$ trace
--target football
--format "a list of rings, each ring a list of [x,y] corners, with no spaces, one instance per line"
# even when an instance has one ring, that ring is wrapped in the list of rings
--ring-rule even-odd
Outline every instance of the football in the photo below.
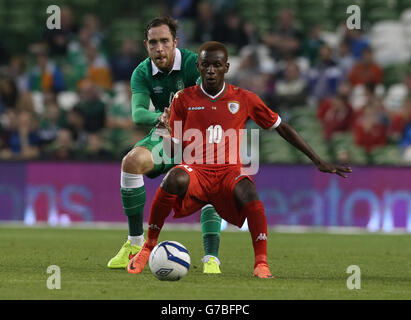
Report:
[[[190,265],[190,256],[188,251],[181,243],[174,241],[163,241],[155,246],[152,251],[149,258],[149,266],[151,271],[159,280],[166,281],[175,281],[180,279],[184,277],[187,273],[189,269]]]

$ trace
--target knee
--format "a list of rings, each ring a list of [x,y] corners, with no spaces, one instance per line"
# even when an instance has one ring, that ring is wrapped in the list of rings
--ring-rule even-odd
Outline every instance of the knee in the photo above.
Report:
[[[161,184],[161,187],[166,191],[173,194],[176,194],[182,197],[184,196],[187,190],[189,185],[190,179],[189,175],[183,170],[178,168],[172,168],[167,174],[163,180]]]
[[[149,150],[140,148],[134,148],[128,152],[126,156],[123,157],[122,162],[122,171],[129,173],[140,174],[144,174],[150,171],[154,167]]]
[[[254,183],[248,179],[242,179],[235,187],[234,192],[234,196],[237,207],[237,209],[241,211],[247,204],[253,201],[259,200],[258,194],[256,189]]]

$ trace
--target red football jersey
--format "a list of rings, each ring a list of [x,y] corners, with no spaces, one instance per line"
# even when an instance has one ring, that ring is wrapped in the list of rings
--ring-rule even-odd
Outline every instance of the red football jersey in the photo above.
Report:
[[[256,94],[232,85],[225,83],[221,91],[215,96],[211,96],[204,91],[201,84],[176,92],[170,108],[170,124],[174,141],[182,142],[182,162],[186,164],[223,166],[230,165],[240,165],[240,142],[247,121],[250,117],[261,127],[265,129],[274,128],[280,124],[281,120],[278,114],[269,109]]]

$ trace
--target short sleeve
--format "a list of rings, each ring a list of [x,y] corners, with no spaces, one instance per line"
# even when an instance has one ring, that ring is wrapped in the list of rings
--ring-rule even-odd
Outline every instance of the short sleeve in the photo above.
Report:
[[[184,110],[184,105],[181,96],[181,91],[180,91],[175,94],[171,104],[170,107],[170,116],[169,123],[172,130],[171,135],[175,141],[176,142],[181,142],[183,137],[182,136],[182,129],[184,128],[184,124],[186,116],[186,112]]]
[[[264,102],[255,94],[250,92],[246,92],[248,99],[248,109],[249,117],[255,121],[258,125],[264,129],[275,129],[281,123],[281,119],[279,115],[266,106]]]

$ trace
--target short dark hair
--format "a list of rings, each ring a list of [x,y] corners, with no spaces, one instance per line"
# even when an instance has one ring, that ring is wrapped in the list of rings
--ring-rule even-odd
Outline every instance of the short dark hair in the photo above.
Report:
[[[222,51],[225,55],[227,61],[228,59],[228,54],[227,49],[225,45],[219,42],[215,41],[210,41],[201,45],[201,46],[198,51],[198,55],[200,56],[202,51],[209,51],[207,52],[214,51]]]
[[[145,38],[147,41],[148,37],[148,32],[151,28],[156,27],[163,25],[167,25],[173,37],[173,39],[175,39],[177,34],[178,24],[177,20],[176,20],[171,17],[166,15],[167,16],[163,16],[157,17],[150,21],[147,25],[145,31]]]

